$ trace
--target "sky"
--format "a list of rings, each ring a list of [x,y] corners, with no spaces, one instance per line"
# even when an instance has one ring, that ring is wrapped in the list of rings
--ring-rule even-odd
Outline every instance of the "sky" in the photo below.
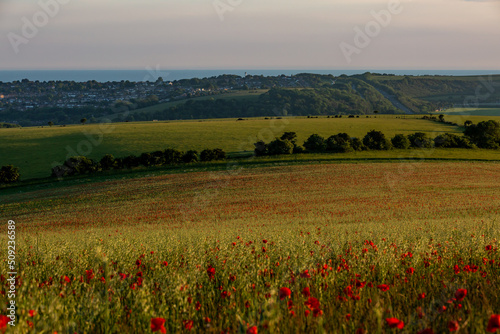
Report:
[[[465,69],[500,70],[500,0],[483,1],[449,0],[193,0],[0,0],[0,69],[140,69],[151,68],[176,69]]]

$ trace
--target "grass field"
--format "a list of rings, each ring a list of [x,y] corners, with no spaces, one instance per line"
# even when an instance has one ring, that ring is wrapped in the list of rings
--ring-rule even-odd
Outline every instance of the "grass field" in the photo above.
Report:
[[[500,116],[500,108],[450,108],[452,109],[448,109],[442,113],[446,115],[465,116],[483,116],[487,118],[487,117],[496,116],[494,117]]]
[[[253,151],[253,143],[260,138],[268,142],[286,131],[293,131],[298,133],[298,143],[302,144],[309,135],[316,133],[326,137],[343,131],[353,136],[363,137],[367,132],[373,129],[379,130],[391,137],[398,133],[409,134],[419,131],[427,133],[433,137],[445,132],[460,133],[460,128],[435,122],[418,119],[403,119],[386,116],[379,116],[375,118],[333,119],[319,118],[309,119],[305,118],[265,120],[261,118],[238,121],[234,119],[220,120],[164,122],[94,124],[59,127],[0,129],[0,165],[12,164],[19,167],[23,179],[49,176],[53,163],[61,164],[67,156],[84,155],[97,160],[109,153],[117,157],[164,149],[170,147],[182,150],[194,149],[200,151],[206,148],[221,148],[228,152]],[[476,117],[467,117],[475,121]]]
[[[450,327],[460,327],[460,333],[480,333],[496,328],[489,319],[500,312],[500,257],[498,252],[500,213],[500,163],[393,163],[389,164],[346,164],[289,166],[259,169],[246,169],[230,174],[223,172],[188,173],[61,187],[18,194],[0,194],[2,217],[16,221],[17,271],[17,332],[64,333],[146,333],[164,328],[169,333],[203,332],[216,333],[414,333],[430,328],[436,333],[448,333]],[[0,304],[7,305],[6,284],[1,285]],[[0,256],[7,258],[6,247],[1,247]],[[0,240],[6,246],[6,234],[2,233]]]

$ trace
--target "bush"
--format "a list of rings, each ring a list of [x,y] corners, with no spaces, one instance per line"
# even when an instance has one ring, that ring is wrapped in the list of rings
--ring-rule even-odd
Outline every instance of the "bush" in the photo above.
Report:
[[[261,140],[260,140],[254,144],[255,147],[254,152],[256,156],[264,156],[268,154],[267,150],[268,150],[267,144],[265,144],[265,142]]]
[[[363,143],[361,139],[357,138],[352,138],[351,143],[352,148],[356,151],[360,151],[367,150],[367,148]]]
[[[454,134],[445,133],[445,134],[437,136],[434,140],[435,146],[435,147],[442,148],[474,148],[475,145],[466,137],[459,136]]]
[[[490,120],[481,122],[476,125],[472,124],[466,126],[464,133],[470,140],[480,148],[495,149],[500,148],[500,123],[496,121]]]
[[[142,153],[139,157],[140,164],[146,167],[148,167],[154,165],[155,161],[155,159],[152,154],[148,153]]]
[[[321,136],[317,134],[313,134],[305,141],[303,145],[308,152],[324,152],[326,149],[326,143],[325,139]]]
[[[275,155],[292,154],[294,147],[293,143],[290,140],[277,138],[276,139],[267,145],[267,151],[269,155]]]
[[[17,182],[19,180],[20,176],[19,172],[19,168],[12,165],[5,165],[7,166],[2,166],[0,170],[0,184],[4,184]]]
[[[407,149],[409,148],[411,144],[409,139],[408,138],[408,137],[403,134],[396,134],[391,140],[393,147],[399,149]]]
[[[326,149],[331,152],[334,152],[341,153],[354,151],[351,145],[351,139],[349,135],[345,133],[338,133],[340,134],[330,136],[327,140],[326,143]]]
[[[114,156],[110,154],[107,154],[101,158],[100,162],[99,162],[102,169],[105,170],[109,170],[115,167],[116,162]]]
[[[432,146],[432,139],[428,137],[425,133],[419,132],[407,136],[410,142],[410,147],[415,148],[431,148]]]
[[[130,169],[134,167],[138,167],[141,163],[140,164],[140,159],[134,155],[130,155],[122,159],[122,162],[123,168],[127,168]]]
[[[52,167],[52,176],[59,177],[78,175],[97,172],[99,168],[98,164],[92,160],[86,157],[82,156],[77,156],[69,158],[65,161],[63,165]]]
[[[175,149],[167,149],[163,151],[164,163],[165,164],[177,164],[182,162],[183,160],[183,152],[180,151]]]
[[[382,132],[373,130],[369,132],[368,132],[366,136],[363,138],[363,144],[368,148],[372,150],[388,150],[392,148],[392,144],[391,143],[385,136]]]
[[[216,148],[218,149],[207,149],[203,150],[200,154],[200,160],[205,162],[208,161],[221,160],[225,160],[226,158],[226,153],[221,149]]]
[[[199,160],[198,152],[194,150],[188,150],[182,157],[182,161],[185,163],[191,163],[198,162]]]

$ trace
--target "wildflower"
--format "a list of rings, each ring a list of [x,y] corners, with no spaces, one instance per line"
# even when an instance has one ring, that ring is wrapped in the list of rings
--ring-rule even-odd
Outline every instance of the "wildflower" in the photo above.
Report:
[[[390,328],[394,328],[403,329],[404,327],[404,322],[396,318],[387,318],[385,319],[387,324]]]
[[[33,317],[37,314],[36,311],[32,310],[28,310],[30,311],[28,313],[29,317]]]
[[[457,300],[458,301],[462,301],[465,297],[467,294],[467,290],[465,289],[458,289],[455,293],[455,297]]]
[[[495,314],[491,316],[488,323],[487,330],[488,332],[493,333],[500,329],[500,315],[495,315]]]
[[[193,320],[184,320],[183,323],[185,329],[190,330],[192,329],[194,323]]]
[[[305,287],[302,291],[302,295],[305,297],[310,297],[310,289],[309,287]]]
[[[452,320],[448,322],[448,328],[450,332],[456,331],[460,328],[458,322],[454,320]]]
[[[249,327],[246,332],[248,334],[256,334],[258,333],[258,329],[257,326],[251,326],[253,327]]]
[[[279,289],[279,296],[280,300],[282,300],[291,296],[291,290],[289,288],[283,287]]]
[[[165,319],[161,318],[152,318],[151,320],[151,324],[150,324],[152,332],[161,331],[161,333],[166,334],[166,328],[164,327]]]
[[[376,287],[382,291],[388,291],[390,287],[388,287],[390,286],[386,284],[383,284],[379,285]]]

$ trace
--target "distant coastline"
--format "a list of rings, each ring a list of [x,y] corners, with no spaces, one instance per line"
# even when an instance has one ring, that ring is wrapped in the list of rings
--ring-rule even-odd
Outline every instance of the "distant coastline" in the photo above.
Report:
[[[477,75],[500,74],[500,70],[369,70],[344,70],[340,69],[334,70],[306,70],[296,69],[274,70],[247,70],[243,69],[235,70],[163,70],[146,69],[142,70],[0,70],[0,82],[10,82],[25,79],[32,81],[74,81],[81,82],[95,80],[99,82],[118,81],[155,81],[158,77],[162,77],[166,81],[172,81],[185,79],[211,77],[226,74],[231,74],[243,76],[247,73],[251,75],[277,76],[282,74],[287,75],[294,75],[300,73],[331,74],[337,76],[344,74],[349,75],[361,74],[366,72],[391,74],[398,75],[445,75],[458,76]]]

